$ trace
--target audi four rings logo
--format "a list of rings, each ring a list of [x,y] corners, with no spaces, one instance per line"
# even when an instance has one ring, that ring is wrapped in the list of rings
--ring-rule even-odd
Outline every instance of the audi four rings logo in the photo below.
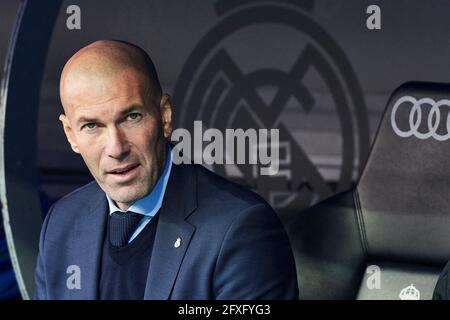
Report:
[[[396,102],[392,110],[391,117],[391,124],[394,131],[398,136],[406,138],[407,137],[414,136],[420,139],[424,139],[433,138],[439,141],[444,141],[450,139],[450,112],[448,113],[446,121],[446,134],[440,134],[437,132],[441,119],[441,107],[447,107],[450,111],[450,100],[445,99],[437,101],[427,97],[418,100],[411,96],[403,96]],[[409,107],[411,108],[409,112],[409,130],[401,130],[396,123],[396,113],[400,107]],[[432,106],[428,115],[427,122],[428,132],[419,132],[418,129],[421,123],[422,119],[423,106],[427,105]]]

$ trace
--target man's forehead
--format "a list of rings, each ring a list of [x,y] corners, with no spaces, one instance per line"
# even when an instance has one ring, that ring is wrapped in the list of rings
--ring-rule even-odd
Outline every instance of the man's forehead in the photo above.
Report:
[[[63,84],[81,80],[100,81],[104,81],[114,79],[119,73],[123,73],[123,71],[129,69],[124,67],[125,66],[120,67],[110,61],[106,59],[102,59],[99,57],[84,57],[73,61],[65,67],[63,73],[61,77],[61,83]],[[132,70],[136,73],[138,71]]]
[[[87,91],[112,89],[129,89],[138,86],[146,86],[148,81],[144,75],[134,68],[123,68],[112,71],[106,67],[95,66],[95,67],[78,68],[69,70],[63,78],[61,78],[60,90],[64,93],[67,91],[79,89]]]
[[[61,88],[61,99],[64,106],[71,109],[81,106],[93,106],[105,103],[115,100],[130,100],[130,102],[145,101],[149,94],[149,89],[145,81],[136,75],[123,73],[122,75],[113,77],[104,77],[103,75],[95,76],[89,78],[79,77],[66,82]]]

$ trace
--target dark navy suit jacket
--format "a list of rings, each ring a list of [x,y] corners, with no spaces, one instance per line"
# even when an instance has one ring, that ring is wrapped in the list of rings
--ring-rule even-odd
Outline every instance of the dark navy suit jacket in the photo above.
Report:
[[[275,212],[262,198],[248,190],[222,178],[200,165],[173,165],[160,213],[145,291],[144,299],[298,299],[298,291],[294,259],[287,236]],[[64,197],[51,207],[44,221],[41,233],[40,250],[36,272],[36,287],[35,298],[40,299],[98,299],[99,276],[105,225],[108,209],[105,194],[94,181]],[[68,267],[74,265],[79,267],[80,286],[67,286],[67,279],[73,274]]]

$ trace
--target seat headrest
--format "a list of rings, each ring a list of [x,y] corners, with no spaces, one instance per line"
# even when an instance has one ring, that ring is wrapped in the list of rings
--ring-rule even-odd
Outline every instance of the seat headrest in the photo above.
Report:
[[[379,126],[371,152],[356,189],[362,214],[361,224],[364,231],[364,241],[369,255],[385,259],[400,259],[442,264],[450,258],[450,84],[419,83],[419,82],[403,84],[392,94]]]

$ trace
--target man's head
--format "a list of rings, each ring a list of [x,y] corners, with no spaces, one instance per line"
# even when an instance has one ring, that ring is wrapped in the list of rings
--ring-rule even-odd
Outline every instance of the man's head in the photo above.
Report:
[[[110,41],[102,40],[93,43],[81,49],[71,57],[64,67],[60,82],[60,97],[65,112],[58,117],[62,123],[67,138],[74,152],[81,154],[88,168],[100,186],[118,205],[122,209],[126,209],[136,200],[144,197],[151,191],[162,172],[167,153],[167,142],[172,130],[172,110],[168,96],[162,94],[157,74],[150,58],[143,50],[131,44],[119,41]]]

